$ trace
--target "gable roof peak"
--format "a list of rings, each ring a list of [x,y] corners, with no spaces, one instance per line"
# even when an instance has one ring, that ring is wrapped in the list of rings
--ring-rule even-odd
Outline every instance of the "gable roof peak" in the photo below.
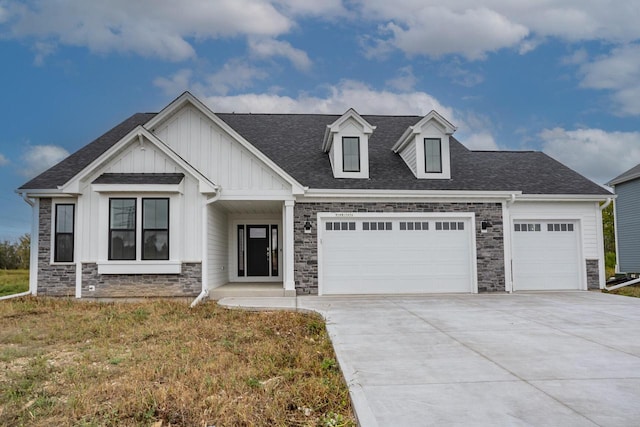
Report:
[[[347,120],[352,119],[358,123],[362,128],[364,134],[368,135],[372,134],[376,127],[372,125],[359,114],[355,109],[351,107],[341,116],[331,124],[327,125],[324,136],[322,147],[325,152],[328,152],[333,141],[332,135],[339,132],[340,128]]]
[[[397,152],[401,151],[412,139],[413,135],[418,134],[422,131],[423,126],[430,121],[435,121],[443,128],[446,135],[451,135],[458,129],[453,124],[446,119],[435,110],[431,110],[415,124],[408,127],[392,148],[392,151]]]

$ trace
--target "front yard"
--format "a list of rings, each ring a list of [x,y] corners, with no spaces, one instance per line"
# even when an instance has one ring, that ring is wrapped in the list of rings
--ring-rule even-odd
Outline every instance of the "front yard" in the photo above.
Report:
[[[29,290],[29,270],[0,270],[0,297],[13,294],[25,292]]]
[[[190,310],[186,303],[169,301],[111,304],[27,297],[0,302],[0,425],[61,426],[153,426],[322,425],[353,425],[354,421],[347,389],[339,369],[322,320],[316,315],[286,312],[252,312],[224,310],[211,301]]]

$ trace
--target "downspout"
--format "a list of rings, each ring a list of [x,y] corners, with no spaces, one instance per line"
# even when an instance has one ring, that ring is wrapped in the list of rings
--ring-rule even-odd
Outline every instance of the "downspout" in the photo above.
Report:
[[[222,186],[216,186],[216,191],[215,195],[211,199],[207,199],[203,207],[203,235],[207,236],[206,228],[208,224],[207,217],[207,210],[209,205],[215,202],[220,198],[222,190]],[[190,305],[191,308],[193,308],[207,298],[209,293],[208,289],[208,285],[206,280],[202,280],[202,289],[200,294],[196,298]],[[203,275],[208,274],[205,267],[207,266],[206,262],[208,245],[207,239],[205,237],[203,244],[202,252],[203,266]]]
[[[600,205],[600,210],[602,211],[608,207],[611,203],[613,200],[613,198],[607,198],[606,202],[601,206]]]

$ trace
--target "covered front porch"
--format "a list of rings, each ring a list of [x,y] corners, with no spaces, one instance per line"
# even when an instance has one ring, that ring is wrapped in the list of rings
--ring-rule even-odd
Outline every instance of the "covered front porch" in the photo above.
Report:
[[[215,299],[234,296],[295,296],[293,243],[294,225],[293,212],[294,200],[228,200],[220,199],[206,203],[204,219],[206,225],[205,229],[203,267],[203,289],[207,290],[210,298]]]

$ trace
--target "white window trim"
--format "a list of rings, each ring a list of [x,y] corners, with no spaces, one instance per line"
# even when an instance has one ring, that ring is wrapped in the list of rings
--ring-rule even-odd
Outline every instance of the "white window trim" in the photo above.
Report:
[[[415,135],[416,157],[417,168],[416,173],[417,178],[422,179],[451,179],[450,152],[450,143],[448,135],[433,133],[420,133]],[[441,156],[442,172],[426,172],[425,149],[425,139],[440,139],[441,145]]]
[[[50,259],[49,264],[62,266],[63,265],[76,265],[76,261],[78,258],[77,251],[79,242],[78,241],[78,208],[77,199],[57,198],[52,200],[51,211],[50,250]],[[56,205],[60,205],[74,205],[74,219],[73,230],[74,240],[73,261],[67,262],[55,262],[55,234],[57,217],[56,219],[57,212]]]
[[[99,258],[96,263],[98,267],[98,274],[180,274],[182,265],[181,254],[181,241],[179,232],[181,223],[180,216],[181,194],[156,192],[143,194],[130,191],[126,193],[121,192],[115,193],[101,193],[98,216],[99,238]],[[169,260],[142,260],[142,198],[169,198]],[[129,198],[136,199],[136,260],[109,260],[109,200],[113,198]]]
[[[246,219],[238,218],[234,218],[229,221],[229,258],[228,262],[229,280],[232,282],[277,282],[281,283],[283,280],[283,270],[284,242],[283,238],[284,234],[282,220],[278,217],[270,216],[258,219],[254,218]],[[277,225],[278,229],[278,252],[279,256],[278,265],[278,276],[238,276],[237,269],[237,255],[238,251],[237,236],[237,227],[240,225]],[[246,253],[245,255],[245,264],[246,262]]]
[[[344,178],[367,179],[369,178],[369,164],[368,141],[368,135],[363,133],[354,134],[353,131],[345,130],[347,131],[341,131],[333,135],[334,140],[332,146],[332,151],[333,155],[331,161],[333,168],[335,178]],[[344,171],[343,166],[343,147],[342,145],[343,137],[355,137],[359,138],[359,153],[360,171]]]

